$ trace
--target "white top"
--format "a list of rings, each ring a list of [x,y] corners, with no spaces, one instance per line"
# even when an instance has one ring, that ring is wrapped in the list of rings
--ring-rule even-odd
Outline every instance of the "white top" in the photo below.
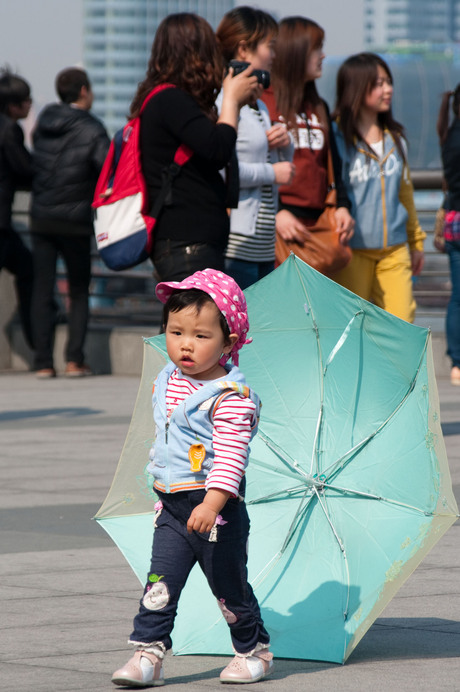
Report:
[[[370,145],[374,153],[381,159],[383,158],[384,150],[384,142],[383,138],[377,142],[375,142]]]

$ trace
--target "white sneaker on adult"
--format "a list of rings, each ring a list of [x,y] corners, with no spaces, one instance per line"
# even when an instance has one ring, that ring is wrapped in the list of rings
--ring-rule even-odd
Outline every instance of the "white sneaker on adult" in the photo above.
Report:
[[[164,684],[163,665],[162,657],[150,652],[143,650],[137,650],[133,657],[121,668],[114,673],[111,680],[115,684],[121,686],[137,687],[141,688],[146,687],[160,686]]]
[[[258,645],[252,655],[248,656],[235,654],[235,656],[225,669],[220,673],[220,682],[225,683],[251,683],[256,682],[270,675],[273,671],[273,655],[265,645]]]

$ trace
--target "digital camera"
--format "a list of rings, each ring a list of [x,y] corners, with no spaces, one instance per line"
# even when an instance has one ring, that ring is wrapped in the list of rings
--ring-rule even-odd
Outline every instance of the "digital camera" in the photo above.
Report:
[[[270,86],[270,73],[266,70],[254,69],[251,74],[257,77],[258,83],[262,85],[265,90]],[[238,74],[245,70],[250,64],[249,62],[234,60],[229,61],[229,68],[232,67],[234,71],[234,75]]]

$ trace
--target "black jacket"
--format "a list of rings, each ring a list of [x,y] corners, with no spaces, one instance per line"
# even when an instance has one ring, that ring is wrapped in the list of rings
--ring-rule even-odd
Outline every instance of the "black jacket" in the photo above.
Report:
[[[446,209],[451,210],[460,211],[460,119],[456,118],[449,129],[446,140],[441,149],[444,174],[447,185],[448,192],[445,204]]]
[[[150,203],[155,199],[162,185],[162,172],[173,160],[176,149],[182,143],[189,145],[195,154],[183,167],[172,185],[171,202],[164,206],[155,229],[155,240],[187,241],[191,244],[209,243],[225,250],[229,232],[229,218],[226,210],[227,189],[219,170],[230,162],[236,141],[236,130],[226,123],[217,124],[205,115],[191,95],[179,88],[169,88],[155,95],[148,103],[141,116],[140,141],[142,167],[148,189]]]
[[[11,211],[15,190],[19,188],[29,188],[32,181],[32,167],[31,156],[24,145],[24,138],[22,129],[15,121],[3,114],[0,114],[0,229],[5,230],[11,228]]]
[[[92,219],[91,206],[96,182],[110,144],[108,136],[102,123],[87,111],[61,103],[47,106],[40,115],[33,137],[33,163],[34,175],[32,187],[31,224],[32,231],[67,233],[92,233]]]

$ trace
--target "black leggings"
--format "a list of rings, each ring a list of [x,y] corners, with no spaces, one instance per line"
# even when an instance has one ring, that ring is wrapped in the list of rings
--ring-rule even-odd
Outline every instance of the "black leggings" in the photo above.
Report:
[[[66,267],[69,291],[68,337],[65,356],[67,362],[76,362],[80,367],[84,361],[83,347],[86,336],[89,313],[89,287],[91,275],[91,237],[83,235],[67,235],[34,233],[33,238],[35,275],[33,305],[33,321],[35,348],[35,368],[40,369],[52,368],[55,324],[55,302],[54,297],[57,257],[62,254]]]

